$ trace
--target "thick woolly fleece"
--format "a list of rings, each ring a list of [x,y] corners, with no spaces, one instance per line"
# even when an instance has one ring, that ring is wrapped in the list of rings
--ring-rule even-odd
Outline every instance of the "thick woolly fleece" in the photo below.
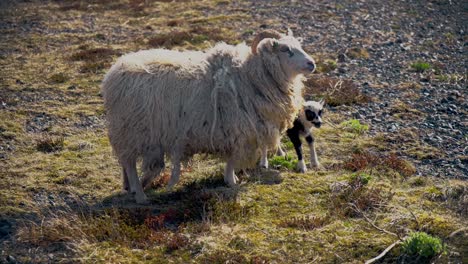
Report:
[[[253,55],[248,47],[244,43],[234,46],[220,43],[205,52],[182,52],[158,49],[141,51],[123,56],[112,67],[106,75],[102,84],[102,93],[107,114],[110,142],[121,164],[133,163],[143,155],[144,167],[151,168],[164,165],[164,154],[184,160],[197,153],[207,153],[214,154],[221,158],[235,160],[235,168],[253,167],[259,155],[260,147],[276,148],[281,133],[291,126],[302,104],[302,74],[290,79],[283,70],[278,58],[267,46],[271,44],[271,39],[265,39],[258,45],[258,55]]]

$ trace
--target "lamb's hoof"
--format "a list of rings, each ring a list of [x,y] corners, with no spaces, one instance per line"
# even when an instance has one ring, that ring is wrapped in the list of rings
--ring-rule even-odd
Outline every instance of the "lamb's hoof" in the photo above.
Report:
[[[297,168],[298,172],[303,173],[307,172],[307,168],[304,161],[302,160],[300,160],[297,164]]]

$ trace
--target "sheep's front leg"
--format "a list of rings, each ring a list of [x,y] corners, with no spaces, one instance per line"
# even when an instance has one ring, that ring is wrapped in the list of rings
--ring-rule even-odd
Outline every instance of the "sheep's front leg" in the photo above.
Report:
[[[269,167],[267,155],[268,153],[268,151],[266,147],[265,146],[262,150],[262,152],[260,162],[260,167],[268,168]]]
[[[234,162],[233,158],[231,158],[227,161],[224,174],[224,179],[225,183],[229,185],[230,187],[234,187],[238,181],[238,179],[234,171]]]
[[[296,153],[298,157],[298,161],[297,168],[299,172],[304,173],[307,171],[307,168],[303,159],[302,148],[302,143],[300,139],[298,134],[292,134],[294,135],[289,135],[290,139],[294,146]]]
[[[319,168],[320,166],[316,152],[314,141],[312,134],[310,134],[305,138],[309,146],[310,152],[310,158],[311,166],[316,167],[314,168]]]
[[[136,163],[136,161],[128,161],[123,164],[124,169],[126,175],[128,179],[130,193],[135,194],[135,199],[138,204],[146,204],[148,203],[146,195],[144,192],[141,184],[137,174]]]

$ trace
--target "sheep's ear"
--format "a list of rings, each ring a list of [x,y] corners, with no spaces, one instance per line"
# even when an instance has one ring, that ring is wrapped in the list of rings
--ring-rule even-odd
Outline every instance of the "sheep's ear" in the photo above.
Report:
[[[290,28],[286,29],[288,30],[288,36],[293,37],[293,33],[291,29]]]
[[[278,48],[279,44],[278,42],[274,40],[272,44],[272,46],[274,49]]]

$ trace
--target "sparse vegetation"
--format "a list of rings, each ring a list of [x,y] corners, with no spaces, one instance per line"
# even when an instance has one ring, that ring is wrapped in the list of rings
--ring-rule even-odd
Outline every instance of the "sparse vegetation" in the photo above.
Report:
[[[287,155],[289,156],[275,156],[273,157],[269,160],[270,166],[276,168],[281,169],[285,169],[292,170],[295,168],[297,161],[297,160],[293,158],[294,157]]]
[[[430,69],[431,67],[431,65],[430,64],[426,62],[418,61],[419,62],[415,62],[410,65],[413,70],[421,73],[426,71]]]
[[[370,87],[377,90],[388,85],[390,91],[414,93],[420,96],[429,88],[420,78],[428,78],[447,90],[466,81],[466,75],[448,63],[443,54],[430,62],[397,61],[422,74],[409,74],[415,77],[382,84],[383,78],[376,77],[381,71],[367,73],[363,64],[372,62],[375,67],[379,67],[380,45],[391,51],[407,46],[405,27],[399,25],[400,21],[390,21],[396,32],[376,31],[389,36],[353,38],[339,50],[351,59],[341,63],[327,44],[341,37],[326,35],[344,12],[350,12],[354,27],[363,18],[348,7],[349,3],[330,4],[330,8],[314,9],[313,21],[322,23],[320,27],[303,30],[282,15],[270,16],[271,7],[285,5],[289,10],[305,4],[301,2],[264,1],[253,14],[249,9],[252,2],[219,0],[191,1],[98,0],[54,1],[9,1],[15,4],[1,9],[0,82],[0,263],[58,263],[62,262],[107,263],[340,263],[363,262],[378,255],[398,238],[371,226],[366,217],[377,227],[399,235],[404,241],[382,258],[381,263],[420,263],[424,261],[461,263],[468,247],[465,228],[468,214],[468,185],[465,180],[436,177],[419,169],[420,164],[438,164],[444,152],[424,141],[417,127],[400,127],[397,132],[374,135],[375,122],[350,119],[350,108],[368,108],[367,102],[384,103],[362,91]],[[331,109],[324,115],[327,122],[319,129],[314,129],[322,169],[300,174],[295,171],[297,161],[292,143],[284,137],[282,145],[288,156],[269,158],[271,170],[237,172],[241,185],[237,188],[229,188],[224,185],[222,163],[211,156],[197,155],[183,167],[180,183],[171,190],[165,190],[171,172],[167,168],[146,192],[151,203],[147,206],[136,206],[128,196],[121,194],[121,171],[109,145],[99,85],[106,70],[118,56],[129,52],[156,47],[201,50],[221,40],[233,44],[243,41],[250,42],[254,34],[263,27],[283,30],[289,26],[304,39],[320,69],[308,80],[304,95],[306,99],[324,98]],[[405,100],[393,100],[385,109],[389,117],[399,121],[424,121],[425,115]],[[460,35],[454,31],[440,40],[436,36],[410,48],[419,53],[441,45],[457,45]],[[445,96],[462,111],[463,93]],[[310,9],[296,15],[303,21],[311,19]],[[468,158],[461,154],[455,157],[464,166]],[[357,67],[362,74],[356,77],[350,67]],[[310,159],[306,146],[303,159],[308,163]],[[415,31],[413,44],[419,42]],[[381,42],[392,40],[391,46]],[[403,43],[394,38],[401,35]]]
[[[312,77],[307,80],[306,85],[305,98],[310,99],[319,97],[320,98],[324,98],[327,104],[328,105],[332,106],[349,105],[359,103],[363,103],[367,102],[371,99],[362,93],[355,83],[350,80],[343,80],[321,76],[322,77]]]
[[[347,53],[346,53],[349,58],[354,59],[368,59],[370,56],[367,50],[364,48],[355,47],[348,50]]]
[[[350,120],[346,121],[345,121],[340,124],[341,127],[345,130],[352,133],[361,134],[365,133],[369,128],[369,126],[364,124],[361,124],[359,120],[355,119]]]
[[[64,147],[64,138],[62,137],[44,136],[37,141],[36,148],[39,151],[47,153],[59,151],[63,149]]]

